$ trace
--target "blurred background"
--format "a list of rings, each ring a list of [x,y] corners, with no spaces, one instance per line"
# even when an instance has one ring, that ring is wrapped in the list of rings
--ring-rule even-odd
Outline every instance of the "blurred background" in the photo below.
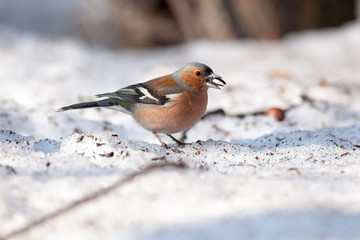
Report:
[[[309,1],[293,0],[156,0],[15,0],[0,0],[0,25],[32,32],[48,37],[57,37],[62,36],[79,38],[91,44],[112,48],[139,47],[149,47],[176,44],[198,39],[227,40],[242,38],[252,38],[272,40],[276,40],[291,32],[305,30],[338,26],[360,17],[360,0],[315,0]]]

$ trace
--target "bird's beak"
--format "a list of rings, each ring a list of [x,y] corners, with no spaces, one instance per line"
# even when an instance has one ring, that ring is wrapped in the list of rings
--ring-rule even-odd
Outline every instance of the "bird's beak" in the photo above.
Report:
[[[226,83],[227,82],[223,81],[222,77],[214,73],[212,73],[207,77],[206,81],[206,85],[209,87],[217,89],[221,89],[219,88],[222,87],[226,85]]]

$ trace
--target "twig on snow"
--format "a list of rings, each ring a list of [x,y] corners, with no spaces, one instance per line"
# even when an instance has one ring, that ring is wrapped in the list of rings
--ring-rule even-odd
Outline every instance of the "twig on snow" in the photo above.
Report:
[[[171,167],[172,168],[184,168],[186,167],[184,163],[163,163],[161,164],[152,164],[148,166],[142,170],[138,172],[133,173],[123,178],[121,178],[116,181],[108,187],[99,190],[86,196],[72,202],[54,211],[49,213],[38,219],[30,222],[24,226],[6,234],[2,236],[0,236],[0,240],[9,240],[9,239],[25,233],[30,231],[35,228],[44,223],[54,219],[71,211],[77,208],[82,205],[95,200],[106,195],[107,194],[113,191],[127,183],[128,183],[135,179],[136,177],[145,175],[155,170]]]

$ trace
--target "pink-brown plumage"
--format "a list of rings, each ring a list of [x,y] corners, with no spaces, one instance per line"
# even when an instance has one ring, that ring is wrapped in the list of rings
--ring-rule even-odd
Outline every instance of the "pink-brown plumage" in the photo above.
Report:
[[[164,105],[153,106],[145,105],[139,105],[135,107],[132,114],[135,120],[147,130],[162,133],[170,134],[182,131],[192,126],[202,117],[206,110],[208,100],[207,91],[203,90],[197,94],[193,94],[186,90],[182,94],[173,98],[171,102]]]

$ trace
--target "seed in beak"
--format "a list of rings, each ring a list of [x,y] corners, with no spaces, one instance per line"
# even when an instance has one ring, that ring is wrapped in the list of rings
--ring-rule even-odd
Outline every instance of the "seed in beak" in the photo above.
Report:
[[[223,83],[225,82],[218,79],[214,78],[216,79],[212,79],[212,83],[214,83],[216,85],[220,86],[224,86],[225,84]]]

